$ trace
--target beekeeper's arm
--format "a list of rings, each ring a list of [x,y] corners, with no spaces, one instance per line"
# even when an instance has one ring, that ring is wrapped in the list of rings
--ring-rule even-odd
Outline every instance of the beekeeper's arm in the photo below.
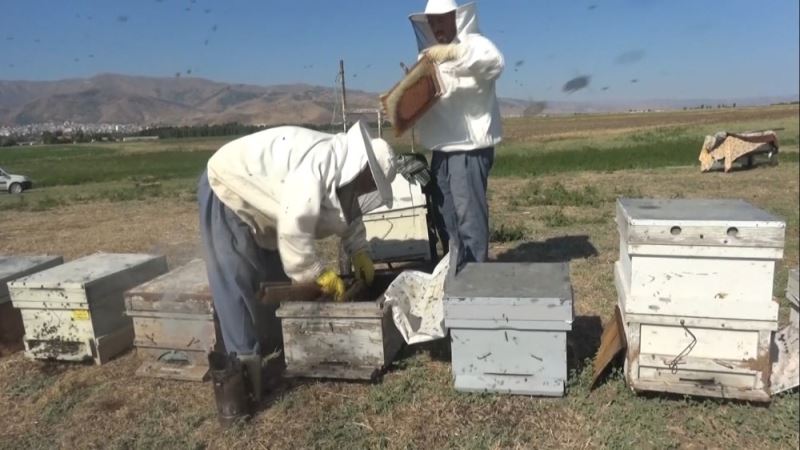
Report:
[[[436,45],[427,49],[425,53],[437,63],[452,61],[450,69],[455,76],[470,76],[479,81],[484,81],[488,82],[498,80],[505,66],[504,57],[493,43],[482,35],[472,34],[467,36],[459,43]]]

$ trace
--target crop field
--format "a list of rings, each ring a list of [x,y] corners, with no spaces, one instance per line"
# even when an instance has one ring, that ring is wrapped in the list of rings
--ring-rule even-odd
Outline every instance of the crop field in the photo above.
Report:
[[[788,321],[788,306],[783,297],[788,268],[798,266],[800,174],[798,151],[800,114],[797,105],[705,111],[506,119],[506,140],[498,150],[489,188],[492,235],[491,258],[502,261],[570,261],[576,320],[569,339],[572,348],[566,397],[559,399],[456,393],[451,382],[449,341],[407,347],[379,384],[300,380],[279,380],[252,421],[224,431],[217,425],[211,384],[136,378],[133,374],[140,362],[133,351],[100,366],[31,361],[18,354],[0,360],[0,449],[37,448],[355,448],[470,448],[797,448],[800,437],[800,394],[796,391],[775,397],[770,405],[666,395],[635,395],[627,387],[617,366],[593,392],[588,388],[602,324],[610,317],[617,299],[611,270],[619,252],[613,205],[617,197],[698,198],[741,198],[787,220],[785,256],[776,268],[774,297],[781,305],[781,323]],[[34,178],[35,189],[18,197],[0,193],[0,254],[59,254],[70,259],[96,252],[152,252],[166,255],[171,268],[200,255],[195,190],[196,180],[211,153],[233,137],[130,143],[105,143],[0,149],[0,167]],[[704,136],[722,130],[734,132],[779,128],[780,164],[727,173],[700,173],[697,158]],[[333,264],[332,242],[323,242],[323,254]],[[397,141],[397,149],[409,150],[408,137]]]

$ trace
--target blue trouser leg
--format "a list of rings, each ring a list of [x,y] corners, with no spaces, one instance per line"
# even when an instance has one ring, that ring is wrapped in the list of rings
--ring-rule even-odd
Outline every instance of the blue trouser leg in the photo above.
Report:
[[[201,176],[198,186],[198,197],[201,235],[205,252],[205,259],[209,283],[226,351],[244,355],[261,353],[258,330],[265,325],[259,323],[261,307],[258,303],[258,294],[261,282],[285,279],[278,252],[261,249],[256,243],[248,226],[218,199],[208,184],[207,173]]]
[[[442,214],[447,225],[447,216],[455,218],[455,224],[448,225],[448,230],[454,243],[459,248],[457,265],[459,269],[468,262],[485,262],[488,258],[489,232],[489,220],[488,204],[486,196],[488,176],[494,161],[494,148],[488,148],[464,152],[434,152],[434,161],[437,154],[444,160],[439,163],[439,169],[436,173],[437,183],[444,198],[442,202]],[[452,206],[453,214],[446,211]]]
[[[445,153],[437,151],[433,151],[431,161],[431,171],[436,184],[433,190],[432,197],[434,204],[434,220],[444,253],[448,252],[450,244],[457,245],[458,238],[457,227],[457,221],[451,195],[449,175],[447,169],[448,161]]]

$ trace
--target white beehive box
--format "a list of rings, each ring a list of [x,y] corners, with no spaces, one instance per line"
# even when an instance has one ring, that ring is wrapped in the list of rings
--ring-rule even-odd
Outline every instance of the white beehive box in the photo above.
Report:
[[[785,223],[778,218],[743,201],[737,200],[674,200],[620,199],[617,204],[617,220],[620,236],[620,275],[630,294],[622,311],[629,314],[660,315],[739,319],[771,322],[774,330],[777,325],[778,304],[772,298],[775,262],[783,257]]]
[[[208,371],[208,353],[218,348],[219,343],[215,326],[213,300],[208,283],[206,267],[202,260],[198,259],[125,292],[126,313],[133,321],[135,336],[134,344],[143,363],[137,371],[137,375],[142,376],[194,381],[204,381]]]
[[[13,353],[22,348],[22,338],[24,331],[21,314],[11,303],[7,283],[14,280],[63,263],[63,258],[59,256],[6,256],[0,255],[0,356]]]
[[[771,214],[738,200],[674,200],[620,199],[617,204],[617,220],[620,236],[620,259],[615,265],[615,281],[628,343],[626,374],[630,386],[636,390],[647,390],[763,401],[769,401],[771,368],[770,348],[773,331],[777,330],[778,305],[772,298],[775,263],[783,254],[785,223]]]
[[[573,302],[568,265],[564,263],[480,263],[468,265],[456,276],[446,282],[444,303],[445,325],[450,329],[452,350],[452,366],[455,388],[460,391],[485,392],[549,396],[562,396],[567,378],[567,332],[571,330],[573,318]]]
[[[13,305],[21,311],[25,328],[24,342],[27,357],[38,359],[53,359],[69,361],[94,360],[98,365],[131,347],[133,339],[133,329],[130,318],[126,317],[123,296],[124,291],[166,272],[166,259],[162,256],[131,254],[116,254],[96,253],[9,283],[9,289]]]
[[[394,197],[392,208],[381,207],[363,216],[364,223],[373,258],[377,262],[410,261],[419,260],[428,261],[432,258],[428,231],[427,210],[427,200],[419,184],[411,183],[402,176],[398,175],[392,183],[392,188]]]

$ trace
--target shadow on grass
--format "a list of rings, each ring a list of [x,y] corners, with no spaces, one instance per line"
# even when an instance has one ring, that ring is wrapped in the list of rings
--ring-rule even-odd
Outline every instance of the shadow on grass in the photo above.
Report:
[[[585,235],[576,235],[574,236],[563,236],[548,239],[542,242],[525,242],[514,248],[501,253],[497,257],[497,261],[502,262],[566,262],[576,259],[583,259],[600,255],[595,246],[590,241],[589,236]]]
[[[586,369],[596,355],[599,348],[602,332],[602,322],[600,316],[578,316],[573,319],[572,330],[567,334],[568,358],[568,373],[572,372],[579,373]]]

